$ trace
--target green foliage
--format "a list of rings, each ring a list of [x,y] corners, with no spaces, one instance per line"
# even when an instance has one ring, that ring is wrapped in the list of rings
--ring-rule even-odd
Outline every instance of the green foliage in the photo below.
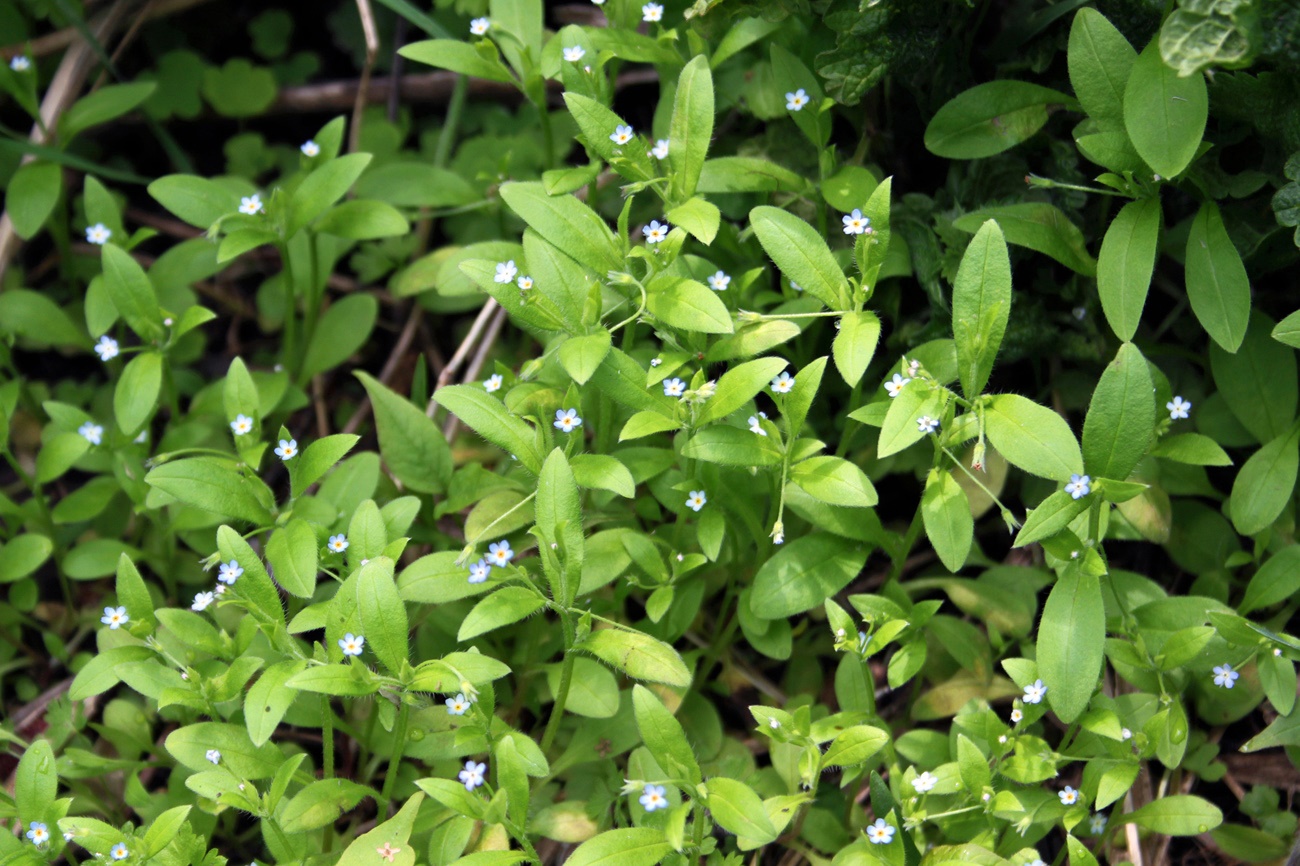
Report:
[[[1294,9],[1273,0],[956,3],[946,0],[665,3],[609,1],[582,13],[533,0],[381,1],[373,9],[333,3],[310,23],[273,3],[249,23],[169,8],[124,38],[65,4],[30,4],[0,15],[5,44],[36,52],[1,68],[0,171],[9,221],[0,222],[0,631],[14,792],[1,808],[21,832],[4,849],[14,863],[94,858],[179,866],[227,863],[716,866],[787,860],[855,864],[1179,862],[1200,855],[1251,862],[1285,857],[1296,827],[1277,790],[1297,757],[1299,382],[1300,142]],[[108,40],[58,67],[56,30]],[[308,81],[357,64],[359,93]],[[66,70],[102,65],[103,83],[89,88]],[[1269,773],[1234,758],[1271,749]]]

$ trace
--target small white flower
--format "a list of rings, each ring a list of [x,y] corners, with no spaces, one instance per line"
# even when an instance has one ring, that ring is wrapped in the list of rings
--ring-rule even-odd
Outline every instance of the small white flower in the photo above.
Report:
[[[1192,406],[1191,402],[1185,400],[1180,396],[1175,396],[1172,401],[1166,403],[1166,407],[1169,411],[1171,420],[1187,419]]]
[[[129,856],[129,851],[124,843],[118,842],[110,851],[112,859],[117,860],[122,860]]]
[[[631,141],[634,136],[634,129],[629,125],[618,125],[613,133],[609,135],[610,140],[619,145],[624,145]]]
[[[701,490],[691,491],[685,504],[695,512],[699,512],[707,502],[705,491]]]
[[[873,844],[890,844],[897,829],[890,825],[882,818],[878,818],[874,824],[870,825],[866,828],[866,832],[869,839]]]
[[[214,764],[219,764],[221,759],[221,754],[219,750],[215,749],[208,749],[205,756],[208,761]]]
[[[527,291],[532,289],[534,285],[534,279],[530,276],[524,275],[519,277],[516,283],[518,287],[521,291]]]
[[[842,217],[843,231],[845,235],[859,235],[872,232],[870,218],[863,215],[860,209],[855,208],[851,213]]]
[[[119,355],[119,345],[117,341],[107,335],[102,335],[93,348],[102,361],[106,362]]]
[[[593,4],[598,6],[602,6],[605,4],[606,0],[592,0]]]
[[[585,50],[580,46],[574,46],[563,49],[563,57],[565,61],[576,63],[582,60],[585,55]]]
[[[140,431],[140,433],[134,438],[133,442],[136,444],[142,444],[148,441],[149,432],[147,428]]]
[[[663,6],[657,3],[651,2],[642,6],[643,21],[648,23],[661,22],[663,13]]]
[[[1241,676],[1230,665],[1224,664],[1213,668],[1214,678],[1214,683],[1219,686],[1229,689],[1233,688],[1236,680]]]
[[[331,552],[338,553],[344,552],[348,548],[349,544],[345,534],[339,534],[330,536],[327,546]]]
[[[503,384],[503,377],[499,374],[494,374],[484,382],[484,386],[487,392],[492,393],[500,390]]]
[[[1094,813],[1090,819],[1090,830],[1093,835],[1101,835],[1104,831],[1108,823],[1108,819],[1106,815],[1102,813]]]
[[[344,637],[338,640],[338,644],[345,656],[361,656],[364,648],[365,638],[360,635],[354,635],[351,633],[346,633]]]
[[[218,581],[224,584],[233,585],[236,581],[244,572],[244,570],[237,561],[233,559],[227,563],[222,563],[219,568]]]
[[[774,717],[769,719],[769,727],[774,730],[778,730],[781,726],[778,719]]]
[[[659,160],[664,160],[668,158],[670,142],[669,139],[660,139],[656,141],[650,153],[654,157]]]
[[[798,284],[792,280],[790,282],[790,288],[794,291],[798,292],[802,292],[803,288]]]
[[[219,583],[215,586],[213,591],[218,598],[224,595],[228,588],[226,584]]]
[[[92,244],[99,245],[103,245],[112,237],[112,231],[102,223],[96,223],[95,225],[87,227],[85,233],[87,241]]]
[[[124,606],[120,606],[116,608],[110,607],[104,607],[104,614],[101,618],[101,622],[109,626],[111,630],[116,630],[129,621],[129,616]]]
[[[787,372],[783,372],[771,381],[770,386],[773,392],[779,394],[785,394],[790,392],[794,386],[796,380]]]
[[[1129,728],[1125,727],[1121,730],[1121,741],[1127,741],[1131,739],[1133,735],[1132,731]]]
[[[49,838],[49,833],[47,824],[42,822],[31,822],[25,835],[30,840],[37,846],[43,845]]]
[[[771,536],[774,545],[779,545],[784,544],[785,536],[782,522],[778,521],[774,526]]]
[[[11,69],[16,72],[24,72],[30,69],[31,64],[29,58],[24,55],[17,55],[12,58],[9,65]]]
[[[1072,474],[1069,482],[1065,485],[1064,490],[1071,495],[1072,499],[1077,500],[1089,494],[1091,490],[1090,486],[1091,482],[1090,476],[1084,475]]]
[[[91,421],[86,421],[78,429],[78,433],[93,445],[98,445],[102,443],[103,427]]]
[[[191,606],[191,610],[198,612],[204,611],[208,607],[214,602],[216,596],[211,592],[200,592],[195,595],[193,602]]]
[[[467,791],[472,791],[484,784],[485,778],[486,766],[484,762],[476,763],[471,759],[464,764],[464,769],[459,772],[458,777],[460,781],[464,784]]]
[[[514,280],[518,272],[518,270],[513,259],[509,261],[498,263],[495,268],[494,282],[501,284],[508,284]]]
[[[671,397],[681,397],[685,390],[686,384],[682,379],[674,377],[663,382],[664,395]]]
[[[71,841],[76,835],[71,831],[64,831],[63,838],[67,841]]]
[[[469,573],[468,582],[472,584],[480,584],[486,582],[491,569],[491,566],[483,559],[481,559],[469,567]]]
[[[887,380],[884,384],[887,393],[890,398],[895,398],[912,379],[906,378],[895,372],[891,380]]]
[[[1079,800],[1079,792],[1067,785],[1062,791],[1058,792],[1058,796],[1062,805],[1069,806],[1073,805]]]
[[[1047,692],[1047,688],[1041,679],[1036,679],[1035,682],[1025,687],[1024,692],[1023,699],[1025,703],[1039,704]]]
[[[263,211],[263,204],[258,193],[252,195],[247,197],[241,197],[241,203],[239,207],[239,212],[248,215],[253,215]]]
[[[298,445],[295,439],[291,439],[287,440],[281,439],[274,450],[276,455],[280,457],[283,461],[287,461],[295,457],[298,452]]]
[[[470,31],[473,36],[482,36],[486,35],[491,25],[490,19],[485,17],[481,17],[472,20],[470,26]]]
[[[1282,657],[1282,648],[1273,648],[1273,655],[1276,657]]]
[[[720,269],[715,274],[709,277],[708,281],[711,288],[716,291],[726,291],[732,278]]]
[[[750,416],[748,420],[750,431],[761,436],[766,436],[768,435],[761,425],[760,420],[757,416]]]
[[[662,242],[666,237],[669,230],[669,225],[659,223],[657,220],[652,220],[650,224],[641,228],[648,244],[656,244]]]
[[[933,433],[939,428],[939,421],[929,416],[922,416],[917,419],[918,430],[923,433]]]
[[[572,408],[565,410],[556,410],[555,420],[553,424],[554,427],[566,433],[572,432],[576,428],[582,426],[582,419],[578,417],[576,409]]]
[[[650,360],[650,367],[659,367],[662,363],[662,358],[657,357]]]
[[[253,419],[241,413],[234,420],[230,422],[230,426],[234,435],[240,436],[249,434],[253,428]]]
[[[920,361],[916,359],[913,359],[908,362],[908,376],[914,377],[918,374],[920,366]]]
[[[319,145],[313,140],[308,140],[300,146],[300,150],[303,155],[309,158],[313,158],[319,155],[320,151]]]
[[[793,92],[788,92],[785,94],[787,101],[786,108],[791,111],[801,111],[804,106],[808,104],[810,98],[802,87]]]
[[[1018,724],[1023,718],[1023,712],[1018,708],[1013,708],[1010,714],[1010,719],[1013,724]]]
[[[1041,857],[1036,857],[1034,860],[1027,864],[1027,866],[1047,866]]]
[[[489,553],[487,559],[492,565],[503,569],[513,558],[515,554],[506,538],[500,541],[489,545]]]
[[[459,693],[453,698],[449,698],[444,701],[449,714],[460,716],[465,714],[470,707],[471,703],[463,693]]]
[[[933,789],[937,784],[938,778],[928,771],[924,771],[912,781],[913,788],[919,793],[926,793]]]
[[[659,786],[651,784],[646,784],[639,799],[640,804],[644,807],[647,812],[651,812],[668,807],[669,803],[665,795],[666,791],[664,786]]]
[[[999,744],[1005,744],[1008,740],[1007,735],[1003,734],[1004,735],[999,735],[998,740]]]

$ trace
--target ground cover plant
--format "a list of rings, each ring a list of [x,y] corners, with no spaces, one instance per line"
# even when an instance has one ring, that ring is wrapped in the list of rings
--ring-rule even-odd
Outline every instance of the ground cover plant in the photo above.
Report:
[[[21,0],[0,8],[0,165],[6,217],[0,222],[0,683],[5,865],[108,860],[129,866],[511,864],[1133,864],[1282,862],[1293,845],[1300,719],[1296,706],[1300,319],[1300,11],[1281,0],[816,0],[542,3],[538,0],[377,0],[301,5]]]

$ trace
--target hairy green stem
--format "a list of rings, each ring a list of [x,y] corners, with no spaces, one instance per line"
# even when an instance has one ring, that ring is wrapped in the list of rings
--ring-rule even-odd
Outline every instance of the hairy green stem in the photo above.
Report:
[[[547,753],[553,743],[561,722],[571,683],[575,658],[572,648],[575,642],[575,630],[568,611],[564,611],[560,614],[564,637],[564,656],[561,669],[560,679],[550,717],[544,732],[541,747],[543,754]]]
[[[404,701],[400,706],[397,720],[394,730],[394,739],[392,751],[384,781],[381,797],[386,806],[392,802],[392,795],[400,769],[400,765],[408,730],[410,708]]]
[[[323,777],[327,779],[333,778],[335,771],[334,737],[333,714],[329,696],[322,694],[321,698],[323,755]]]

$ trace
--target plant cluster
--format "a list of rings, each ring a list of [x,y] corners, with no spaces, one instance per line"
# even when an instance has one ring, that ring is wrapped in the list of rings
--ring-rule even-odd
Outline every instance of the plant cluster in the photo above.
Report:
[[[31,135],[0,125],[7,222],[0,224],[0,454],[1,649],[14,796],[0,794],[0,857],[11,866],[92,859],[170,866],[258,862],[348,866],[756,864],[1061,864],[1278,861],[1291,850],[1300,730],[1293,617],[1300,603],[1297,265],[1300,261],[1300,122],[1294,94],[1300,14],[1270,0],[805,2],[456,0],[426,11],[405,0],[376,0],[339,31],[364,48],[354,114],[277,132],[273,106],[317,69],[317,53],[288,53],[294,18],[269,9],[249,27],[256,55],[208,66],[198,31],[149,36],[140,59],[105,52],[107,24],[58,1],[0,14],[0,31],[64,23],[113,80],[60,107],[75,47],[55,72],[26,40],[0,68],[6,116],[31,115]],[[266,125],[228,140],[214,172],[191,169],[213,154],[181,144],[210,112]],[[105,144],[131,123],[173,167],[113,155]],[[445,112],[401,103],[401,75],[448,84]],[[383,54],[394,102],[364,108]]]

